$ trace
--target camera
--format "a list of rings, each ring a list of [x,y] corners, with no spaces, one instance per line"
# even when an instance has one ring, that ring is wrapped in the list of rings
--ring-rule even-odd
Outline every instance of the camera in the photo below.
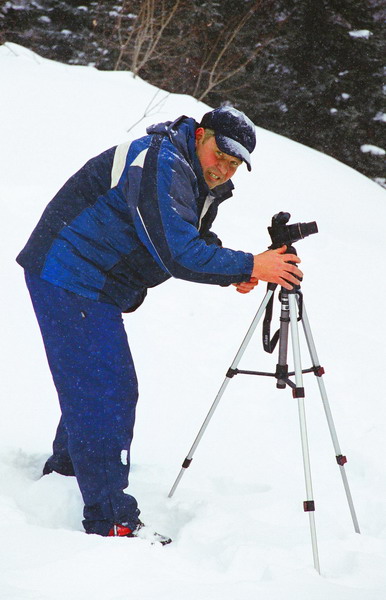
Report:
[[[317,224],[315,221],[307,223],[303,223],[287,224],[290,218],[290,213],[284,212],[280,212],[272,217],[272,222],[270,227],[267,228],[272,241],[270,249],[275,249],[285,245],[289,248],[293,243],[310,235],[318,232]]]

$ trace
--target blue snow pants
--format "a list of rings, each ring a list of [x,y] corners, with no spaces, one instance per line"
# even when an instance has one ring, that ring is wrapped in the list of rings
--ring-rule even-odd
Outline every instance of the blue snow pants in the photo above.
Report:
[[[125,524],[133,530],[138,523],[139,512],[135,498],[123,491],[127,488],[130,463],[130,447],[132,439],[138,393],[137,379],[125,331],[121,311],[117,306],[91,300],[44,281],[37,275],[26,272],[26,280],[42,335],[50,368],[58,395],[62,415],[53,445],[53,454],[46,463],[45,472],[55,471],[64,474],[75,474],[85,504],[83,525],[87,533],[95,533],[106,536],[114,524]]]

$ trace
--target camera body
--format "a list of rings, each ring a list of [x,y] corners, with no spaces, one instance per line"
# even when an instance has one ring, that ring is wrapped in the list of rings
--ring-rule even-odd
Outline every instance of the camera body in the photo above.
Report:
[[[287,224],[291,215],[287,212],[280,212],[272,217],[272,222],[270,227],[267,228],[272,241],[270,248],[271,249],[281,248],[285,244],[289,249],[293,243],[310,235],[318,232],[318,228],[316,222]]]

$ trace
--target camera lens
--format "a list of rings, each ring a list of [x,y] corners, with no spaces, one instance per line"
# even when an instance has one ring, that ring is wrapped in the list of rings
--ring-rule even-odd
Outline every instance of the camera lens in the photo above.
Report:
[[[318,232],[317,224],[314,220],[314,222],[304,223],[299,223],[300,227],[301,237],[303,238]]]

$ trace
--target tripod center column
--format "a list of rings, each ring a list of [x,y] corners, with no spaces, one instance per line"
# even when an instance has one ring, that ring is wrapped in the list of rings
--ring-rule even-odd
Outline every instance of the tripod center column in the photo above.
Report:
[[[275,375],[277,379],[276,388],[283,389],[287,386],[286,381],[288,378],[288,366],[287,362],[288,342],[288,336],[290,317],[288,291],[282,287],[279,295],[279,299],[281,303],[279,339],[278,362],[276,366],[276,373]]]

